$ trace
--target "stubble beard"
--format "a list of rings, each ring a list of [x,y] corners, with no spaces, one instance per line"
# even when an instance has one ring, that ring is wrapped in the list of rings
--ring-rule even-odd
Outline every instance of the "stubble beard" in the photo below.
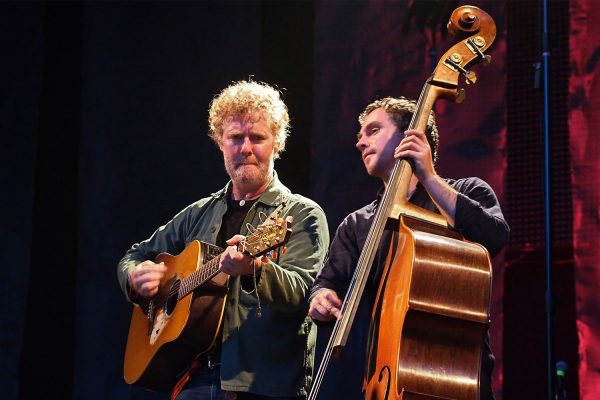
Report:
[[[273,161],[272,159],[267,163],[259,163],[242,165],[240,162],[234,162],[230,160],[225,160],[225,168],[234,185],[241,188],[254,189],[259,187],[269,180],[273,170]]]

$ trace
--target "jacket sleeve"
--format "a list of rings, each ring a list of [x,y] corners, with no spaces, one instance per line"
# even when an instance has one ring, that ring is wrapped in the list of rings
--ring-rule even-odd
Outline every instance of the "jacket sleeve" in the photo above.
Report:
[[[467,240],[482,244],[488,251],[491,257],[497,255],[507,242],[509,234],[509,227],[502,214],[499,203],[493,190],[487,183],[478,178],[471,178],[457,183],[456,188],[459,192],[457,200],[455,222],[455,228],[463,234]]]
[[[310,299],[322,288],[334,290],[340,298],[343,298],[350,284],[359,255],[356,233],[356,223],[353,213],[345,218],[338,227],[326,260],[318,274],[314,286],[311,288]]]
[[[296,203],[287,214],[295,217],[291,227],[292,232],[284,254],[280,251],[280,257],[265,263],[260,272],[260,277],[257,287],[259,298],[275,310],[286,312],[292,312],[301,307],[306,307],[306,299],[309,288],[314,281],[316,274],[324,259],[329,245],[329,237],[327,221],[323,210],[315,204],[308,204]]]
[[[167,223],[156,230],[151,237],[139,243],[135,243],[126,253],[124,257],[119,261],[117,273],[121,289],[129,301],[133,301],[131,292],[128,283],[128,274],[129,270],[145,260],[154,260],[158,254],[165,252],[173,254],[177,254],[185,248],[186,242],[186,227],[189,222],[189,218],[192,205],[183,210]]]

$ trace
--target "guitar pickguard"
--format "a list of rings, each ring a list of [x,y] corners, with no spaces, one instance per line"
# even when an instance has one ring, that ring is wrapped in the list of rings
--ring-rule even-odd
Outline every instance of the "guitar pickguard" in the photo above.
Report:
[[[152,332],[150,336],[150,345],[154,345],[169,321],[169,317],[162,307],[157,312],[154,318],[154,324],[153,322]]]

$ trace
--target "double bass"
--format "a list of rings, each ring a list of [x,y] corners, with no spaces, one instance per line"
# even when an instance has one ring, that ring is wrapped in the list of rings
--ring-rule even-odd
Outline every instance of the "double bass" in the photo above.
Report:
[[[315,400],[330,360],[337,357],[345,344],[367,282],[376,252],[385,229],[392,230],[392,239],[372,311],[367,349],[363,391],[367,400],[479,400],[480,369],[484,336],[489,326],[492,272],[489,254],[482,245],[465,240],[461,234],[451,228],[444,217],[409,203],[408,190],[413,171],[409,160],[401,159],[396,161],[388,184],[382,197],[345,298],[308,398]],[[424,85],[408,129],[424,131],[435,101],[442,98],[458,102],[464,100],[464,90],[458,88],[459,76],[463,75],[467,84],[474,84],[477,76],[469,69],[480,60],[487,65],[492,58],[484,53],[494,41],[496,32],[494,21],[485,11],[473,6],[461,6],[453,11],[448,24],[448,32],[458,40],[440,59],[433,73]]]

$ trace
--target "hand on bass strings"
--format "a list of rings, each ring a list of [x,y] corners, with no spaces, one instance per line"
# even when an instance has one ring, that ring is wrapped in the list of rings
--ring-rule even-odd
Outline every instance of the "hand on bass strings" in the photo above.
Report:
[[[231,276],[239,276],[252,274],[256,271],[260,270],[262,264],[260,261],[245,253],[238,251],[237,244],[239,244],[245,237],[241,235],[236,235],[225,242],[230,246],[221,254],[219,270]]]
[[[318,290],[316,294],[311,301],[309,311],[309,315],[315,320],[325,322],[341,316],[340,310],[342,303],[335,291],[325,288],[323,288]]]
[[[145,298],[150,298],[157,294],[161,280],[164,276],[167,269],[163,262],[157,264],[149,260],[146,260],[129,270],[128,275],[129,287],[137,294]]]
[[[431,148],[424,133],[416,130],[408,130],[404,132],[405,136],[395,150],[394,155],[394,159],[409,158],[413,160],[415,168],[414,172],[417,177],[422,183],[436,174],[433,163]]]
[[[455,226],[456,206],[457,202],[458,192],[436,173],[432,158],[431,148],[424,133],[414,130],[406,130],[405,137],[395,149],[394,156],[396,159],[408,157],[414,161],[414,174],[430,196],[437,208],[447,220],[450,226]]]

